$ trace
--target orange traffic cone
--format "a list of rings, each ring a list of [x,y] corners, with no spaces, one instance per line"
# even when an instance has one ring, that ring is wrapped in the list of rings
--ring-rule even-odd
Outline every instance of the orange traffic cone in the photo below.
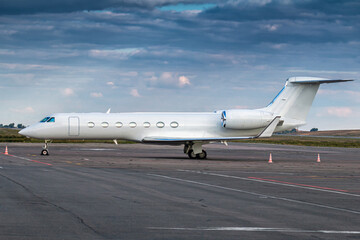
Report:
[[[273,163],[272,158],[272,154],[270,153],[269,159],[268,163]]]
[[[321,162],[320,158],[320,154],[318,154],[317,161],[319,164]]]
[[[3,154],[8,155],[8,147],[6,145],[5,152],[5,153]]]

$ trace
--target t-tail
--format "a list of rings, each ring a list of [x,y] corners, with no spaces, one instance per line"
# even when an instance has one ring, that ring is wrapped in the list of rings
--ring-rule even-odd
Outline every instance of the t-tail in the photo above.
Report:
[[[320,84],[327,83],[332,83],[352,81],[352,80],[331,79],[311,77],[290,77],[286,82],[284,87],[270,103],[267,107],[262,109],[267,112],[270,112],[277,116],[281,116],[281,120],[279,126],[284,124],[283,129],[287,129],[293,127],[300,126],[306,124],[306,120],[307,116],[316,94],[319,88]]]

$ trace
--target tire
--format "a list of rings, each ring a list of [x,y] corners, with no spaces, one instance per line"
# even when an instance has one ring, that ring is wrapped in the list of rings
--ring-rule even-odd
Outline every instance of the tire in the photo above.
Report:
[[[196,158],[201,159],[206,159],[207,155],[206,151],[202,150],[202,153],[197,154],[196,157]]]
[[[49,155],[49,153],[47,149],[43,149],[41,152],[41,155],[45,156]]]
[[[198,155],[194,154],[193,150],[189,150],[188,155],[190,159],[194,159],[198,157],[196,156]]]

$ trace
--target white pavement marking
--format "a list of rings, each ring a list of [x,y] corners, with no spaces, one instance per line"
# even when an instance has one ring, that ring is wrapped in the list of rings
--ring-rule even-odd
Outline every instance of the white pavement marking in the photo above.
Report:
[[[325,205],[319,204],[303,201],[286,198],[263,194],[237,189],[216,185],[205,183],[189,180],[171,177],[163,175],[153,174],[147,174],[147,175],[156,177],[161,178],[169,179],[171,180],[189,183],[199,185],[215,188],[231,191],[243,193],[252,195],[257,196],[261,198],[267,198],[285,201],[299,204],[306,205],[323,208],[334,210],[351,213],[360,215],[360,212],[358,211],[340,208]]]
[[[2,169],[4,168],[0,166],[0,169]]]
[[[116,149],[99,148],[79,148],[74,150],[87,151],[115,151]]]
[[[24,160],[29,161],[33,161],[31,159],[19,156],[12,155],[12,157],[13,157]]]
[[[193,231],[235,231],[256,232],[275,232],[296,233],[313,233],[334,234],[360,234],[360,231],[347,231],[325,230],[305,230],[301,229],[283,228],[272,228],[250,227],[210,227],[188,228],[178,228],[156,227],[148,227],[148,229],[155,230],[172,230]]]
[[[235,176],[220,174],[207,172],[188,170],[183,170],[179,169],[178,171],[195,173],[199,174],[215,176],[227,178],[230,178],[243,180],[257,182],[265,183],[270,184],[280,185],[290,187],[306,189],[317,191],[327,192],[332,193],[350,196],[355,197],[360,197],[360,195],[356,194],[348,193],[334,190],[330,190],[312,187],[302,186],[284,183],[267,181],[258,179],[247,178]]]
[[[248,173],[255,174],[259,173],[264,174],[271,174],[286,175],[295,175],[294,173],[290,173],[278,172],[257,172],[247,171],[249,172],[245,171],[240,171],[240,173]],[[177,170],[182,171],[183,171],[185,170],[179,169]]]

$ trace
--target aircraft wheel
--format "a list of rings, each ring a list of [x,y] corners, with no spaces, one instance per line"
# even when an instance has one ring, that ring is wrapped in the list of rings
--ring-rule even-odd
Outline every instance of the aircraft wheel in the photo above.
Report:
[[[196,157],[199,159],[206,159],[207,155],[206,151],[202,150],[202,153],[197,154]]]
[[[49,155],[49,151],[46,149],[44,149],[41,151],[41,155],[45,156]]]
[[[189,150],[188,155],[190,159],[194,159],[198,156],[192,151],[194,150]]]

